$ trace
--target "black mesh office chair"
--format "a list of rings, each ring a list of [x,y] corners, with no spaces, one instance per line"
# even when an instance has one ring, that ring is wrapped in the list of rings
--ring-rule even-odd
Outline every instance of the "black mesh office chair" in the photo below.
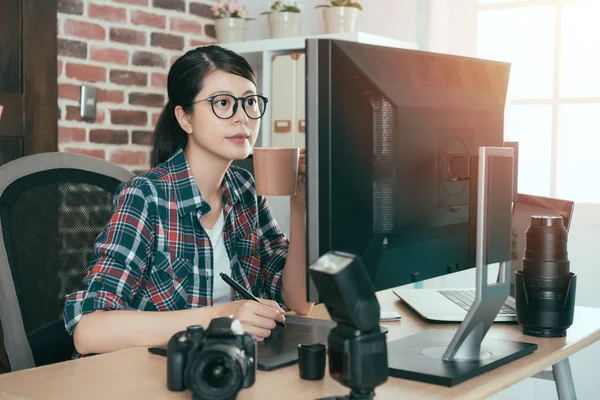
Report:
[[[6,352],[12,371],[68,360],[74,349],[72,338],[66,332],[62,318],[65,296],[79,289],[88,268],[88,261],[96,238],[110,218],[114,193],[120,183],[133,177],[133,173],[121,167],[93,157],[64,153],[44,153],[18,159],[0,167],[0,315]]]

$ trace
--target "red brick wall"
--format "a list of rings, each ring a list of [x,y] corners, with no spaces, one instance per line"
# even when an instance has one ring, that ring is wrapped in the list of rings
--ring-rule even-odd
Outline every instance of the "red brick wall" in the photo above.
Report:
[[[210,0],[58,0],[58,62],[59,151],[83,153],[106,159],[137,172],[148,168],[152,130],[160,112],[167,100],[166,83],[168,69],[174,60],[190,48],[215,41],[215,35],[210,8],[216,1]],[[97,117],[95,122],[83,122],[79,116],[80,86],[85,83],[95,86],[98,90]]]

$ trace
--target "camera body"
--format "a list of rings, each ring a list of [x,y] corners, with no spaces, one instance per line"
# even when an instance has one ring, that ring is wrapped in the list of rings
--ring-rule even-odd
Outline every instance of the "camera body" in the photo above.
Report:
[[[256,360],[257,356],[256,339],[253,335],[244,332],[239,321],[231,318],[214,318],[206,330],[200,325],[189,326],[186,331],[181,331],[172,336],[167,345],[167,385],[169,390],[176,391],[182,391],[189,388],[192,392],[194,400],[222,400],[235,399],[240,389],[250,387],[254,384],[256,375]]]

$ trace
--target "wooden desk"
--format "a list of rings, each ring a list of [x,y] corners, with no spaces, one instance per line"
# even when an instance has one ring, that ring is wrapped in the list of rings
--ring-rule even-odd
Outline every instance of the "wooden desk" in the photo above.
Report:
[[[150,354],[145,348],[135,348],[8,374],[0,375],[0,400],[18,400],[59,399],[68,400],[91,399],[191,399],[191,392],[170,392],[166,387],[166,358]],[[557,363],[600,339],[600,309],[581,307],[576,307],[575,324],[569,329],[567,338],[546,339],[523,336],[517,324],[495,324],[488,334],[493,337],[537,343],[539,349],[530,355],[451,388],[394,378],[390,379],[376,390],[376,399],[480,399],[488,397]],[[324,380],[314,382],[300,380],[297,364],[271,372],[258,371],[256,383],[249,389],[243,389],[237,399],[300,399],[304,400],[336,395],[346,395],[349,390],[331,379],[327,372]],[[431,328],[456,330],[458,325],[434,325],[425,323],[400,303],[390,289],[377,294],[382,308],[387,310],[396,309],[403,317],[402,321],[384,324],[389,328],[388,338],[392,340]],[[317,306],[310,316],[318,318],[329,318],[324,306]]]

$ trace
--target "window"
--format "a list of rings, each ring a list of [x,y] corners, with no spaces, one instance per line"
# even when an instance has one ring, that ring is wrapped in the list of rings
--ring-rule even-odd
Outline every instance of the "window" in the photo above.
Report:
[[[511,70],[505,127],[505,141],[519,141],[519,192],[570,199],[582,203],[600,203],[600,185],[597,176],[600,172],[600,52],[596,49],[600,48],[600,0],[479,0],[478,10],[477,57],[511,62]]]

